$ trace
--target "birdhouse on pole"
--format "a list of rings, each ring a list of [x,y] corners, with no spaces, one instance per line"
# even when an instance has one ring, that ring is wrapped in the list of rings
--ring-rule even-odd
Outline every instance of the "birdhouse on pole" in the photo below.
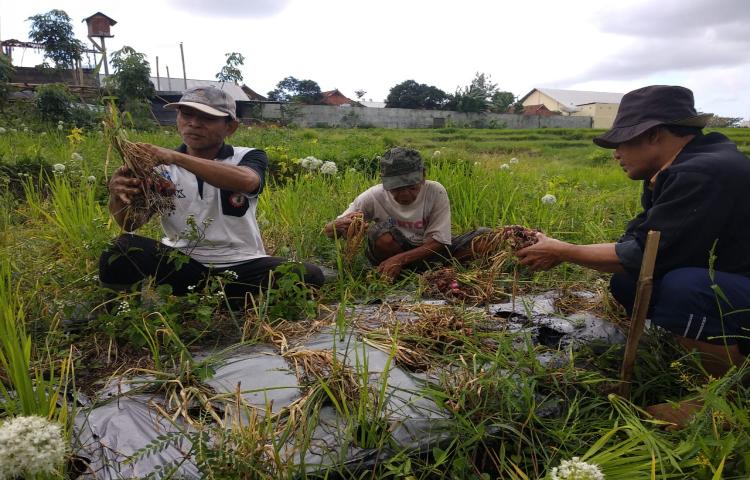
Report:
[[[98,12],[82,20],[87,23],[88,31],[88,37],[94,46],[102,55],[102,61],[104,68],[105,76],[109,74],[105,42],[104,38],[112,38],[113,36],[110,31],[110,27],[116,24],[116,21],[100,12]],[[99,38],[100,43],[97,43],[93,38]]]

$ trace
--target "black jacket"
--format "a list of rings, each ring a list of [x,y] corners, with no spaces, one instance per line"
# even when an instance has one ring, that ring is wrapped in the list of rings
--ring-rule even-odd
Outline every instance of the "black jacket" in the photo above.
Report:
[[[615,246],[618,257],[626,270],[636,276],[639,271],[648,230],[659,230],[661,234],[655,270],[656,278],[680,267],[709,267],[709,254],[716,241],[714,270],[750,275],[750,158],[738,151],[737,146],[721,133],[711,133],[696,137],[686,145],[671,165],[659,174],[652,191],[645,180],[641,202],[644,210],[627,225],[626,231]]]

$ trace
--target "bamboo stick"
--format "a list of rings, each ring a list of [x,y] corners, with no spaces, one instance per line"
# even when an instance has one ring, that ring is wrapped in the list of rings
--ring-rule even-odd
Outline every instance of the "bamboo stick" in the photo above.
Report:
[[[647,237],[640,271],[636,289],[636,293],[631,318],[620,375],[619,394],[624,397],[629,397],[631,385],[630,381],[632,377],[638,344],[644,328],[646,316],[648,312],[653,286],[653,274],[660,236],[660,231],[649,231]]]

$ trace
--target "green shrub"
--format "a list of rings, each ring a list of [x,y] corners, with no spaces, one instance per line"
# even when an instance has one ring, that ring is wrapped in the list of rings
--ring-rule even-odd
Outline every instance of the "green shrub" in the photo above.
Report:
[[[275,284],[267,290],[268,314],[268,319],[272,321],[283,319],[292,321],[315,316],[317,312],[317,303],[314,298],[312,289],[304,283],[304,267],[301,263],[290,262],[280,265],[274,270]]]
[[[14,69],[9,59],[0,52],[0,110],[3,107],[9,95],[10,91],[9,83],[11,79]]]
[[[75,104],[71,107],[70,114],[70,121],[76,126],[80,128],[87,128],[92,129],[100,126],[101,119],[102,119],[104,110],[96,107],[85,104]]]
[[[127,119],[127,123],[135,129],[149,131],[156,129],[157,124],[152,113],[150,103],[143,100],[130,100],[123,103],[122,108]]]
[[[49,84],[42,85],[37,89],[35,99],[37,112],[41,119],[46,122],[65,121],[70,120],[72,107],[73,98],[67,87],[62,84]]]

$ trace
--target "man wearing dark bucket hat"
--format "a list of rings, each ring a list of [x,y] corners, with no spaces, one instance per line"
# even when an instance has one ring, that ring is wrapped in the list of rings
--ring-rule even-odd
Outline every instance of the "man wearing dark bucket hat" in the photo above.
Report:
[[[703,134],[702,129],[712,114],[698,114],[694,108],[693,95],[689,89],[676,86],[650,86],[630,92],[623,97],[612,129],[593,139],[597,145],[614,150],[614,156],[630,179],[643,181],[642,212],[629,223],[623,236],[615,243],[591,245],[575,245],[539,235],[539,243],[518,252],[522,263],[536,269],[549,269],[562,262],[570,262],[614,274],[611,280],[611,290],[615,298],[630,312],[633,307],[636,283],[648,230],[661,231],[654,275],[654,291],[649,313],[651,322],[671,332],[684,347],[699,351],[705,369],[712,375],[721,376],[733,365],[740,365],[750,351],[750,224],[750,202],[746,197],[750,182],[750,159],[739,151],[735,145],[720,133]],[[666,407],[653,411],[663,417],[669,417]],[[671,417],[683,422],[687,417],[678,415]]]
[[[460,260],[468,258],[472,253],[471,244],[473,239],[490,229],[479,229],[452,238],[450,205],[446,189],[438,182],[426,180],[424,163],[418,151],[410,148],[395,147],[387,151],[380,159],[381,183],[360,194],[338,218],[325,226],[324,232],[330,237],[345,238],[354,218],[361,216],[368,222],[366,256],[387,279],[395,279],[405,267],[422,265],[426,261],[445,259],[452,256]]]
[[[211,275],[223,275],[228,281],[224,293],[238,304],[243,302],[247,293],[255,293],[274,280],[272,273],[285,259],[266,255],[256,219],[258,196],[262,193],[268,160],[263,150],[241,147],[233,147],[224,141],[238,129],[235,100],[223,90],[210,87],[200,87],[186,90],[179,101],[165,105],[164,109],[177,111],[177,129],[184,143],[175,150],[146,145],[160,162],[160,172],[174,194],[175,211],[160,218],[165,235],[160,242],[133,233],[149,219],[129,214],[129,207],[145,186],[124,165],[116,171],[109,184],[109,210],[117,222],[125,231],[100,258],[100,281],[113,289],[126,289],[151,276],[157,284],[169,284],[174,294],[182,295],[203,287]],[[307,284],[319,286],[324,279],[318,266],[306,263],[298,267]]]

